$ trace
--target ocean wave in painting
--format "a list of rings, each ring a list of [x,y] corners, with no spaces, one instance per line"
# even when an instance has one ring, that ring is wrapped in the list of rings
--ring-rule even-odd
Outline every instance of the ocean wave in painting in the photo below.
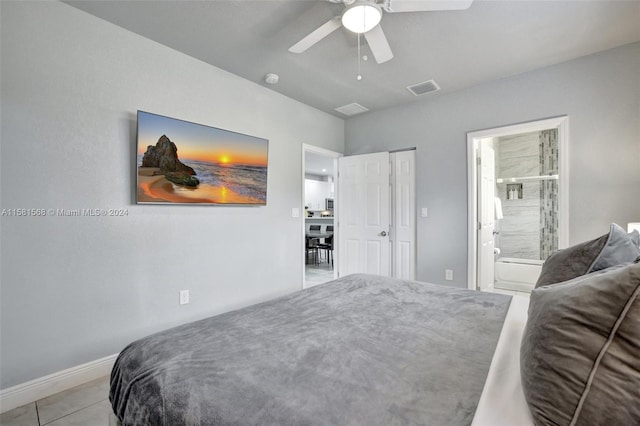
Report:
[[[208,185],[216,187],[225,187],[241,195],[254,198],[262,202],[266,202],[267,179],[267,167],[238,164],[220,164],[183,160],[185,164],[193,168],[196,172],[196,176],[200,182],[200,185]]]

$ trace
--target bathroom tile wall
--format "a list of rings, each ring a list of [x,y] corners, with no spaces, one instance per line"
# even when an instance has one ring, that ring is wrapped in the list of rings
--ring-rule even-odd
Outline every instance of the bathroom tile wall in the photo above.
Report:
[[[499,221],[498,228],[500,233],[495,246],[501,248],[501,257],[509,257],[529,259],[540,259],[540,186],[540,181],[522,182],[521,198],[515,199],[509,199],[506,183],[497,184],[497,195],[501,199],[504,218]],[[505,178],[539,176],[540,172],[540,143],[538,131],[524,134],[502,137],[495,140],[496,160],[496,178]]]
[[[558,180],[544,180],[540,182],[540,255],[543,260],[547,258],[552,252],[558,248],[558,236],[557,232],[558,226]],[[557,129],[543,130],[539,135],[540,169],[540,175],[553,175],[558,174],[558,134]]]

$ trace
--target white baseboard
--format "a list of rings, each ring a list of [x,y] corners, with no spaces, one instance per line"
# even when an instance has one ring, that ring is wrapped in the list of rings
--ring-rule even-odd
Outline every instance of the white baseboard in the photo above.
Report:
[[[2,413],[63,391],[110,374],[112,368],[118,354],[114,354],[106,357],[64,370],[39,378],[8,388],[0,390],[0,413]]]
[[[494,286],[496,288],[507,290],[525,292],[530,292],[535,288],[535,283],[514,282],[506,281],[497,281]]]

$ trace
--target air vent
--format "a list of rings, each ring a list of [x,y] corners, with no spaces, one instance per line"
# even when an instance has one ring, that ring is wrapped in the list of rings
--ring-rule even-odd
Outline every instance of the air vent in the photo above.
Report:
[[[369,111],[367,108],[357,103],[353,103],[346,105],[334,109],[337,111],[347,116],[351,116],[355,115]]]
[[[415,96],[417,96],[436,91],[440,90],[440,87],[436,84],[434,80],[431,80],[412,85],[406,88]]]

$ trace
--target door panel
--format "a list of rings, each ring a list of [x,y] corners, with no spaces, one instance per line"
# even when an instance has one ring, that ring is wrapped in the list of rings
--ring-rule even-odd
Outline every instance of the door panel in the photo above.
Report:
[[[338,160],[339,175],[338,180],[339,189],[338,196],[339,211],[338,215],[339,237],[338,242],[339,276],[360,272],[381,275],[389,275],[390,254],[389,245],[389,209],[390,203],[389,194],[389,153],[380,153],[343,157]]]
[[[360,272],[358,269],[360,253],[359,246],[360,248],[360,241],[356,239],[348,239],[350,240],[345,240],[340,251],[341,258],[340,263],[341,261],[344,266],[340,269],[344,272],[338,276],[342,276]]]
[[[381,196],[380,186],[377,182],[372,184],[367,184],[365,203],[366,224],[370,227],[379,227],[384,225],[382,223],[381,206],[382,201]]]
[[[385,245],[388,247],[388,241],[373,241],[369,240],[365,242],[367,247],[366,252],[367,259],[366,262],[366,273],[378,275],[389,275],[387,274],[382,274],[383,266],[384,261],[382,257],[382,253],[383,251],[382,246]]]
[[[413,253],[413,244],[404,241],[400,241],[394,246],[397,247],[396,263],[394,266],[394,276],[398,278],[411,280],[415,279],[415,272],[414,274],[415,265]]]
[[[392,276],[397,278],[413,280],[416,278],[416,253],[415,249],[416,233],[415,180],[415,150],[392,153],[391,158],[393,186],[391,232],[392,249],[393,253],[392,259]]]

